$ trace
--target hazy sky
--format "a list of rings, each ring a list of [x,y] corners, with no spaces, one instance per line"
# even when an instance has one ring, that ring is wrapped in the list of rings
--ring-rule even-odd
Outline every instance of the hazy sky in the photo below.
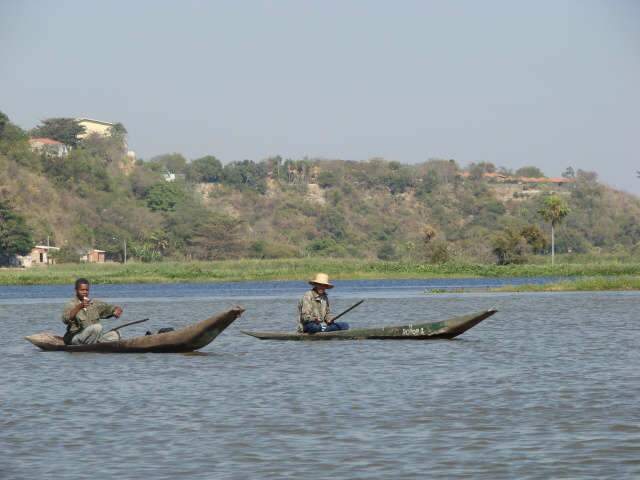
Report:
[[[597,171],[604,182],[640,194],[640,181],[634,174],[640,167],[640,1],[325,1],[33,1],[1,0],[0,5],[0,109],[23,128],[31,128],[44,118],[58,116],[81,117],[123,122],[129,132],[129,145],[142,158],[177,151],[192,159],[211,153],[225,162],[247,158],[257,160],[278,154],[288,158],[315,157],[363,160],[376,156],[411,164],[435,157],[456,159],[462,166],[483,160],[511,168],[536,164],[548,175],[560,175],[567,166]]]

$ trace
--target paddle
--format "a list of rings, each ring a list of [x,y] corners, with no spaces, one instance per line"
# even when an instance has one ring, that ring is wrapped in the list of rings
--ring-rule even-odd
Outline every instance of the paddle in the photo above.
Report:
[[[361,300],[333,318],[331,321],[331,323],[335,322],[335,320],[336,320],[349,312],[364,302],[364,298],[363,300]]]
[[[111,329],[107,332],[105,333],[113,332],[111,331],[116,331],[120,329],[131,325],[140,323],[145,322],[149,320],[149,318],[145,318],[145,319],[129,322],[118,326]]]

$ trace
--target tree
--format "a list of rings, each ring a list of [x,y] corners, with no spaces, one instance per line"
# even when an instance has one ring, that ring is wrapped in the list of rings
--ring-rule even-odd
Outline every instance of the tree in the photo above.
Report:
[[[550,195],[545,198],[543,205],[538,211],[544,220],[550,222],[551,226],[552,264],[553,266],[555,259],[555,226],[561,223],[564,218],[571,212],[565,201],[557,195]]]
[[[494,164],[489,162],[481,162],[477,164],[473,163],[469,166],[470,177],[475,180],[481,179],[485,173],[495,173],[496,169]]]
[[[221,162],[214,156],[209,155],[204,157],[194,160],[186,167],[186,177],[189,181],[207,183],[218,183],[221,179],[223,168]]]
[[[396,250],[393,244],[389,242],[385,243],[378,249],[377,254],[378,259],[385,261],[395,260],[397,256]]]
[[[0,141],[14,141],[26,138],[24,132],[10,121],[7,115],[0,111]]]
[[[214,213],[198,205],[181,205],[172,213],[168,214],[165,228],[173,237],[178,245],[182,246],[183,252],[190,258],[200,260],[218,260],[236,258],[240,257],[245,251],[246,247],[244,239],[245,235],[243,222],[224,214]]]
[[[342,179],[339,173],[335,170],[323,169],[318,176],[318,184],[323,188],[329,188],[337,186],[341,183]]]
[[[424,244],[427,245],[435,238],[437,234],[437,230],[432,226],[433,225],[427,224],[423,226],[422,231],[422,236]]]
[[[93,192],[97,190],[108,191],[112,190],[112,179],[107,170],[104,162],[92,155],[89,151],[82,149],[73,149],[67,157],[60,157],[52,156],[43,160],[43,169],[47,176],[54,179],[57,183],[75,191],[85,197],[88,192]]]
[[[526,240],[519,231],[513,228],[508,228],[503,231],[495,235],[492,241],[493,251],[497,258],[497,264],[502,265],[525,263],[529,252],[529,246]]]
[[[10,122],[10,121],[7,115],[0,111],[0,138],[2,138],[5,130],[8,124],[9,126]]]
[[[50,118],[41,121],[42,125],[36,127],[29,133],[34,137],[41,137],[50,138],[58,141],[70,146],[75,147],[79,145],[80,141],[78,136],[85,132],[85,127],[80,125],[74,118]]]
[[[262,194],[266,193],[266,188],[267,166],[263,163],[256,163],[250,160],[243,160],[230,163],[224,166],[223,173],[223,178],[224,182],[237,188],[245,188],[255,190]]]
[[[542,230],[536,225],[530,225],[525,227],[521,230],[521,234],[526,240],[533,250],[534,253],[543,253],[547,246],[547,242],[545,238]]]
[[[168,212],[175,211],[176,207],[184,203],[187,197],[186,193],[182,185],[176,182],[161,182],[163,183],[158,183],[149,188],[145,197],[148,207],[153,211],[161,211]]]
[[[172,173],[184,173],[187,165],[187,161],[185,157],[178,153],[173,153],[169,154],[165,154],[154,157],[150,160],[150,163],[158,165],[162,167],[161,169]]]
[[[111,126],[109,130],[110,131],[110,135],[116,137],[123,139],[127,134],[128,133],[126,128],[125,127],[122,123],[118,122]]]
[[[526,166],[516,170],[515,174],[516,176],[532,178],[538,178],[545,177],[544,173],[537,167],[533,166]]]
[[[0,264],[5,264],[10,262],[15,255],[25,255],[30,252],[34,244],[30,230],[26,224],[24,218],[13,210],[8,204],[0,199]]]
[[[126,153],[126,149],[123,137],[115,135],[109,136],[104,136],[97,133],[93,133],[82,139],[82,148],[95,158],[103,160],[105,164],[111,164],[118,165],[122,160]]]
[[[566,170],[562,173],[562,177],[572,179],[576,178],[575,177],[575,169],[574,171],[573,167],[570,166],[565,169]]]

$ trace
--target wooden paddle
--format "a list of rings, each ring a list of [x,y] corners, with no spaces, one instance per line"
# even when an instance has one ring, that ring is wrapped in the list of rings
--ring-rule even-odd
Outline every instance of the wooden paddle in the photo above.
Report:
[[[140,323],[145,322],[149,320],[149,318],[145,318],[145,319],[129,322],[118,326],[111,329],[107,332],[105,333],[113,332],[111,331],[116,331],[127,326]]]
[[[363,300],[361,300],[344,311],[331,319],[331,323],[334,323],[335,321],[336,320],[349,312],[364,302],[364,298]]]

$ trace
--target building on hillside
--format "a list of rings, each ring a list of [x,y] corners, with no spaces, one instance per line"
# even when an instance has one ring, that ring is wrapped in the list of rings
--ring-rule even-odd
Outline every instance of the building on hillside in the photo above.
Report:
[[[483,177],[496,182],[503,183],[509,181],[510,177],[507,175],[497,172],[487,172],[483,174]]]
[[[50,253],[61,250],[57,247],[42,245],[36,245],[31,251],[30,253],[24,256],[16,256],[16,265],[22,267],[28,268],[33,266],[55,264],[55,259],[50,257]]]
[[[105,263],[105,255],[106,251],[95,249],[91,249],[79,259],[83,262],[90,263]]]
[[[92,134],[98,134],[104,136],[109,136],[111,133],[111,128],[116,124],[109,122],[102,121],[86,118],[79,118],[75,120],[79,125],[84,127],[85,131],[77,136],[80,140]]]
[[[53,156],[62,157],[66,156],[69,152],[68,146],[61,142],[48,138],[32,138],[28,139],[31,150],[34,151],[39,152],[49,156]]]
[[[175,173],[168,171],[166,171],[162,176],[166,182],[173,182],[177,180],[179,181],[183,181],[186,179],[186,175],[183,173]]]
[[[112,128],[116,125],[115,123],[86,118],[79,118],[75,120],[79,125],[84,127],[85,131],[77,136],[80,140],[90,135],[95,134],[103,136],[108,136],[112,134]],[[135,152],[128,149],[126,138],[123,139],[126,155],[130,160],[135,160]]]

